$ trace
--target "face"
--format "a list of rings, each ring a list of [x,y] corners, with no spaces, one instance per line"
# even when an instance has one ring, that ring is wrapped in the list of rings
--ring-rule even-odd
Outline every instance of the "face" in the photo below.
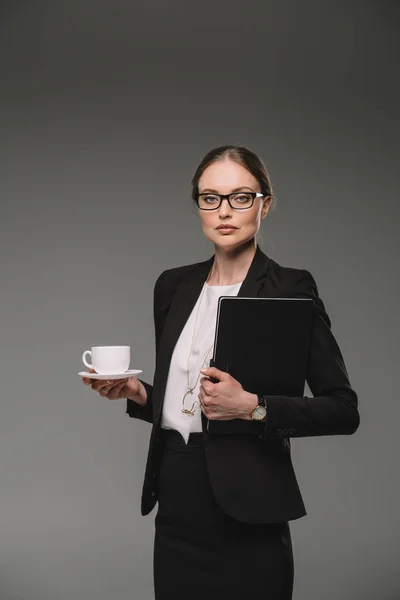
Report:
[[[245,210],[234,210],[225,198],[222,202],[220,207],[214,210],[198,210],[204,235],[212,242],[219,246],[227,249],[236,247],[254,238],[258,231],[262,220],[266,217],[271,203],[271,198],[256,197],[253,206]],[[212,192],[222,194],[227,194],[235,191],[246,191],[261,192],[260,186],[257,180],[247,169],[233,161],[226,159],[211,164],[203,173],[199,180],[198,193]],[[232,225],[236,229],[218,230],[218,225]]]

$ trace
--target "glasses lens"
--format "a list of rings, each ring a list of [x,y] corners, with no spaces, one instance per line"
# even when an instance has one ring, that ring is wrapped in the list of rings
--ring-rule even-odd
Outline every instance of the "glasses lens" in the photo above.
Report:
[[[233,208],[241,209],[248,208],[252,205],[253,199],[251,194],[244,192],[239,192],[230,195],[230,202]],[[211,210],[217,208],[220,202],[220,196],[213,194],[207,193],[205,194],[200,194],[198,197],[198,202],[199,208],[207,210]]]
[[[234,208],[247,208],[251,206],[252,202],[253,199],[251,194],[243,192],[240,192],[235,194],[231,195],[230,200],[231,203]]]
[[[200,194],[198,197],[198,202],[199,208],[204,209],[215,209],[219,204],[220,200],[219,196],[217,196],[213,194]]]

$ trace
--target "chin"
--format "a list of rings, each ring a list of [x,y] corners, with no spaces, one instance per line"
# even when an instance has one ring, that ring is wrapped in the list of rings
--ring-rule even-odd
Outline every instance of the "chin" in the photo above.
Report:
[[[240,247],[246,247],[253,244],[255,239],[256,231],[254,234],[245,236],[242,234],[240,238],[237,234],[233,235],[218,235],[207,238],[216,246],[226,250],[229,249],[236,249]]]
[[[223,248],[236,247],[244,242],[244,240],[238,239],[232,240],[234,239],[227,239],[232,237],[227,235],[228,236],[222,236],[218,238],[214,238],[211,240],[215,245]]]

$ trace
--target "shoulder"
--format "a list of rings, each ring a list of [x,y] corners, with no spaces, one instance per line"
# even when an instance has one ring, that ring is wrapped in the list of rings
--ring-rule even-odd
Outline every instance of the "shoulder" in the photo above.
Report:
[[[268,271],[268,277],[282,293],[294,293],[301,296],[315,298],[319,296],[318,289],[315,279],[309,270],[301,268],[297,268],[288,266],[284,266],[271,259]]]
[[[185,278],[196,266],[202,263],[195,263],[193,264],[180,266],[164,270],[159,276],[156,282],[171,282],[175,280],[180,281],[184,280]]]
[[[318,287],[314,277],[310,271],[306,269],[283,266],[270,258],[270,265],[268,271],[268,285],[269,289],[275,289],[277,295],[284,297],[307,298],[314,300],[314,308],[316,316],[320,317],[330,329],[331,321],[326,311],[325,305],[319,294]]]
[[[281,280],[286,283],[282,286],[284,295],[291,297],[312,299],[314,302],[314,313],[318,323],[324,323],[324,327],[331,328],[331,320],[326,310],[325,305],[319,294],[318,287],[314,277],[309,270],[300,268],[284,267],[277,265],[279,268],[275,271],[280,273]]]
[[[182,282],[186,280],[197,268],[202,266],[206,261],[194,263],[163,270],[155,282],[155,293],[160,292],[168,292],[173,294]]]

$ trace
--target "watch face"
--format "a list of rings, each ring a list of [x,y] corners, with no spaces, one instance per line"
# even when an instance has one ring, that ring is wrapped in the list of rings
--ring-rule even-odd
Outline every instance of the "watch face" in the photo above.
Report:
[[[253,415],[253,419],[260,420],[264,418],[267,412],[265,407],[261,406],[257,406],[254,410],[252,414]]]

